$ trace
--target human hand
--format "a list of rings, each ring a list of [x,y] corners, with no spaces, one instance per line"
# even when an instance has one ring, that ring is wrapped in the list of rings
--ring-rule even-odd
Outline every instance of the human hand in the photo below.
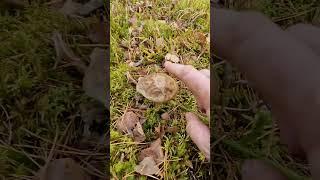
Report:
[[[165,69],[170,73],[174,75],[179,79],[184,82],[191,91],[197,100],[198,106],[201,110],[209,116],[210,112],[210,70],[205,69],[198,71],[193,67],[189,65],[184,65],[172,63],[168,61],[164,63]],[[207,159],[210,160],[210,131],[208,127],[204,123],[200,121],[196,115],[191,112],[184,114],[187,122],[186,130],[192,140],[197,146],[204,154]]]
[[[254,12],[240,12],[218,9],[212,9],[211,25],[214,39],[210,41],[214,45],[213,50],[216,54],[229,61],[245,74],[248,79],[271,106],[272,112],[277,121],[280,131],[280,136],[283,143],[287,145],[290,151],[295,154],[305,154],[311,166],[311,173],[314,179],[320,179],[320,133],[319,129],[320,123],[320,114],[319,110],[320,104],[320,86],[318,82],[320,81],[320,38],[320,30],[314,27],[307,25],[297,25],[289,28],[285,31],[272,22],[262,14]],[[259,179],[271,179],[278,180],[287,179],[283,175],[276,170],[260,161],[252,160],[244,163],[242,176],[244,180]]]

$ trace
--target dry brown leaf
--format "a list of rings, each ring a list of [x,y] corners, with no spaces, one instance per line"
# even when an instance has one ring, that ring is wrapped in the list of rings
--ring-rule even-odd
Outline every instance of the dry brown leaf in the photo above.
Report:
[[[135,128],[137,123],[139,122],[139,118],[138,117],[134,112],[130,111],[126,112],[125,112],[121,119],[117,121],[117,129],[123,133],[132,134],[133,129]]]
[[[139,143],[144,141],[146,139],[141,123],[139,122],[141,121],[137,122],[135,128],[133,130],[133,137],[135,142],[139,142]]]
[[[151,143],[150,147],[147,148],[142,150],[139,155],[139,160],[142,160],[147,157],[152,157],[155,161],[158,164],[162,163],[164,159],[164,156],[161,144],[161,139],[159,138],[152,143]]]
[[[165,131],[170,133],[174,133],[178,132],[179,128],[178,130],[178,127],[174,126],[175,127],[167,127]]]
[[[55,69],[59,63],[63,60],[65,60],[70,63],[69,64],[77,67],[79,71],[84,72],[87,67],[86,66],[81,60],[79,57],[77,57],[67,44],[63,41],[62,36],[59,32],[55,31],[54,30],[52,38],[56,52],[56,61],[54,67]]]
[[[136,166],[135,171],[140,174],[143,175],[147,176],[152,175],[158,174],[160,171],[160,170],[157,165],[153,158],[151,157],[147,157],[145,158],[140,162],[138,166]]]
[[[161,38],[157,38],[156,41],[156,48],[161,49],[164,47],[165,41],[162,37]]]
[[[131,67],[137,67],[141,65],[143,63],[144,59],[141,59],[137,62],[130,62],[129,65]]]
[[[174,97],[178,91],[178,86],[175,80],[169,76],[163,73],[154,73],[156,74],[151,74],[144,77],[140,77],[138,80],[138,83],[136,87],[136,90],[146,98],[152,101],[157,102],[164,102],[168,101]]]
[[[165,59],[166,61],[170,61],[174,63],[179,63],[180,61],[179,57],[176,55],[168,53],[167,55],[166,53]]]
[[[200,32],[198,32],[195,34],[198,40],[198,42],[201,46],[202,48],[206,46],[207,42],[207,38],[205,34]]]
[[[57,159],[49,163],[47,167],[45,169],[41,169],[40,172],[39,177],[36,179],[45,180],[90,180],[91,178],[84,171],[79,164],[78,164],[73,160],[69,158],[64,158],[66,159]]]
[[[130,43],[126,40],[122,40],[120,43],[120,47],[121,47],[125,49],[129,49],[130,45]]]
[[[94,98],[102,103],[103,103],[106,107],[109,102],[109,96],[107,96],[109,89],[110,83],[106,81],[109,79],[108,66],[109,66],[108,55],[109,51],[99,48],[95,48],[91,54],[90,57],[90,64],[88,68],[86,70],[85,75],[83,81],[83,88],[88,96]]]
[[[159,124],[159,126],[155,127],[155,132],[158,138],[162,139],[165,133],[165,127]]]
[[[170,120],[170,114],[167,112],[161,114],[161,119],[166,120]]]
[[[137,82],[132,76],[129,71],[127,73],[126,71],[126,76],[128,80],[129,83],[137,84]]]

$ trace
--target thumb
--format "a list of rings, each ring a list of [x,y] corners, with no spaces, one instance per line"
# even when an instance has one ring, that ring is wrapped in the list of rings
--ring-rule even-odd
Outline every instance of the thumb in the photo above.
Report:
[[[243,180],[258,180],[256,179],[263,180],[287,180],[287,178],[278,171],[278,170],[262,161],[258,160],[246,160],[243,165],[242,168],[242,172],[241,172]]]
[[[191,138],[192,140],[197,146],[200,150],[202,152],[203,152],[207,160],[210,160],[210,131],[208,127],[202,122],[200,121],[196,115],[190,112],[189,112],[185,114],[185,115],[187,122],[186,130],[188,134]]]

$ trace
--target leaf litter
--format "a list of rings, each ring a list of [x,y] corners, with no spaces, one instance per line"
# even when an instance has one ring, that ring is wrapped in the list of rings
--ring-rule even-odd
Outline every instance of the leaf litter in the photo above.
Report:
[[[139,117],[133,112],[131,111],[127,111],[129,112],[125,112],[123,116],[118,120],[117,125],[117,129],[121,132],[129,135],[132,136],[135,142],[142,142],[146,139],[142,126],[142,121],[140,121]]]
[[[139,160],[141,161],[137,167],[136,165],[136,172],[143,175],[152,175],[157,174],[161,171],[160,170],[158,166],[163,162],[164,158],[163,149],[162,151],[161,142],[161,138],[158,138],[158,139],[151,143],[150,145],[151,146],[147,148],[142,150],[139,155]]]

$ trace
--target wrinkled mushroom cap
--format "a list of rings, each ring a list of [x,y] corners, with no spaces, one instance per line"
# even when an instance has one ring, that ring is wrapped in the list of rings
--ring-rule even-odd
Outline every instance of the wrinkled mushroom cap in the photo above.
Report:
[[[140,93],[146,98],[154,102],[164,102],[168,101],[173,98],[176,94],[178,90],[178,86],[175,80],[171,77],[166,74],[162,73],[154,73],[156,74],[152,74],[139,78],[136,88],[136,90]]]

